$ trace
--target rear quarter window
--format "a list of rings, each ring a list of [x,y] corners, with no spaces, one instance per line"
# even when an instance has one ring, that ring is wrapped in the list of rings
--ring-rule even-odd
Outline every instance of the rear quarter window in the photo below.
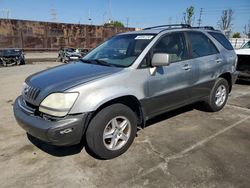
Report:
[[[224,34],[215,32],[208,32],[211,36],[217,40],[222,46],[228,50],[234,50],[234,49],[229,41],[225,36]]]

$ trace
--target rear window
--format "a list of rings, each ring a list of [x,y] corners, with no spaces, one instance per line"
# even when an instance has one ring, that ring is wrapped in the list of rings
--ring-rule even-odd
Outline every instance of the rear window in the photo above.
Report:
[[[221,33],[213,32],[209,32],[210,35],[214,38],[225,48],[229,50],[233,50],[234,49],[231,44],[225,36],[226,35],[224,35]]]

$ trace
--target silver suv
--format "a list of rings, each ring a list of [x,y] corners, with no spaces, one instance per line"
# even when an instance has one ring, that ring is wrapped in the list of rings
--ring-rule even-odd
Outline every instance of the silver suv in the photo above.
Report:
[[[29,134],[43,141],[56,145],[70,145],[77,144],[84,139],[89,150],[94,156],[104,159],[109,159],[119,156],[127,150],[134,140],[138,127],[144,128],[146,121],[155,116],[191,103],[202,102],[206,105],[207,109],[214,112],[222,109],[226,103],[229,94],[236,79],[236,69],[237,57],[230,43],[221,32],[209,27],[196,28],[181,24],[179,25],[167,25],[148,28],[143,30],[119,34],[111,38],[93,50],[77,62],[59,66],[34,74],[26,79],[23,88],[22,95],[17,98],[14,105],[14,112],[16,119],[20,125]]]

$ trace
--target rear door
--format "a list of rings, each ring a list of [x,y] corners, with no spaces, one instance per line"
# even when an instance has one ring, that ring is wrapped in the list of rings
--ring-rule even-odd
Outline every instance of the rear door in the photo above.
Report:
[[[214,81],[218,75],[217,75],[219,70],[221,70],[221,66],[223,66],[223,62],[224,60],[219,51],[213,43],[204,33],[197,31],[193,31],[191,32],[187,32],[187,33],[192,61],[195,66],[192,67],[196,70],[194,70],[194,84],[190,92],[191,94],[190,100],[198,100],[208,95],[209,95],[211,88],[213,87]]]

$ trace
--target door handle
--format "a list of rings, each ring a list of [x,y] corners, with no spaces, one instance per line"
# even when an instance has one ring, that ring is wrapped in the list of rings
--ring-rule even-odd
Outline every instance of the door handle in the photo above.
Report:
[[[215,60],[217,64],[218,63],[221,63],[222,61],[223,60],[219,58]]]
[[[186,64],[181,68],[184,70],[190,70],[191,68],[192,67],[187,64]]]

